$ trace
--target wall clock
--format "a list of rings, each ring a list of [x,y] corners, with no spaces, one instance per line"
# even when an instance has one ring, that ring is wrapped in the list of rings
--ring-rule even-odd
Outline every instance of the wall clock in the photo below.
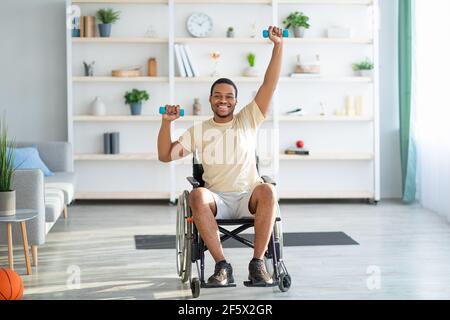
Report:
[[[203,13],[198,12],[190,15],[187,20],[187,29],[190,35],[194,37],[207,37],[212,31],[213,26],[213,22],[211,18],[207,15]]]

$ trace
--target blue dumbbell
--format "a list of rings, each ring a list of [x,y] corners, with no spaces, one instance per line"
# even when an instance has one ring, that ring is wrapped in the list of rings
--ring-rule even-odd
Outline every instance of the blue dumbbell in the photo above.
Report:
[[[165,106],[160,106],[159,111],[160,114],[162,115],[166,113],[166,109]],[[184,114],[184,109],[180,109],[180,116],[182,116],[183,118]]]
[[[289,37],[289,33],[288,29],[284,29],[283,32],[283,36],[284,38],[288,38]],[[269,34],[269,31],[267,30],[263,30],[263,36],[264,38],[268,38]]]

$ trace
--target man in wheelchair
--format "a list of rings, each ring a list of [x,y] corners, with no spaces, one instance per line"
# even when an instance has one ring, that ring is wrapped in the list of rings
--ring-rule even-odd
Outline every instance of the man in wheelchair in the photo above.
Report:
[[[270,26],[269,31],[269,38],[274,45],[271,59],[265,74],[264,80],[254,99],[235,115],[234,111],[237,104],[238,89],[230,79],[220,78],[211,87],[209,100],[215,117],[191,127],[174,143],[171,138],[171,122],[180,117],[180,106],[166,105],[166,112],[162,117],[162,122],[158,138],[158,155],[160,161],[168,162],[180,159],[194,152],[198,152],[198,156],[204,170],[203,177],[205,187],[196,188],[190,193],[189,201],[195,225],[216,263],[214,273],[208,280],[208,284],[219,286],[234,283],[232,265],[226,261],[219,236],[219,230],[215,219],[231,219],[254,218],[254,229],[255,233],[253,258],[249,264],[249,279],[252,284],[271,284],[273,280],[271,276],[266,270],[263,258],[271,236],[277,212],[277,197],[273,185],[263,181],[257,171],[255,154],[256,150],[257,130],[265,119],[279,78],[282,61],[283,42],[282,29]]]

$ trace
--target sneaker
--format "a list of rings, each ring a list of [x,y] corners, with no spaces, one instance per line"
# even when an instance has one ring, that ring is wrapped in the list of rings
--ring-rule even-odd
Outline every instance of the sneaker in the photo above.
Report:
[[[232,273],[233,273],[231,264],[228,263],[224,260],[217,263],[216,262],[214,274],[210,277],[209,278],[207,283],[210,285],[219,286],[224,286],[235,282]]]
[[[266,270],[265,266],[264,261],[259,259],[254,258],[250,261],[249,266],[249,274],[248,279],[251,281],[252,285],[269,285],[273,284],[273,280],[271,276]]]

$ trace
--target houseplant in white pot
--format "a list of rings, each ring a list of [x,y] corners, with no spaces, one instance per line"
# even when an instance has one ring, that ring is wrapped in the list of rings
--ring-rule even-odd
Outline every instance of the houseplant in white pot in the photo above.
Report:
[[[256,57],[254,53],[249,53],[246,58],[249,65],[250,66],[246,68],[244,72],[244,76],[251,77],[255,77],[259,76],[259,72],[258,70],[255,66],[255,57]]]
[[[8,141],[8,137],[6,125],[0,120],[0,216],[8,216],[15,215],[16,207],[16,203],[15,190],[12,190],[12,179],[14,171],[14,151],[15,145],[14,141]]]
[[[294,30],[294,36],[297,38],[303,38],[304,36],[305,30],[310,28],[309,19],[309,17],[305,15],[301,12],[296,11],[289,14],[289,15],[283,22],[288,30],[291,26]]]
[[[367,77],[372,77],[373,75],[374,64],[367,58],[365,58],[367,59],[359,63],[354,63],[352,66],[354,71],[355,71],[360,75],[358,76]]]
[[[97,17],[101,22],[102,23],[98,25],[100,37],[110,37],[112,24],[119,20],[120,14],[120,12],[109,8],[110,9],[101,9],[97,11]]]
[[[149,94],[144,90],[132,89],[132,91],[130,92],[126,92],[124,97],[125,99],[125,103],[130,105],[132,115],[141,115],[142,111],[142,103],[143,101],[147,101],[149,98]]]

